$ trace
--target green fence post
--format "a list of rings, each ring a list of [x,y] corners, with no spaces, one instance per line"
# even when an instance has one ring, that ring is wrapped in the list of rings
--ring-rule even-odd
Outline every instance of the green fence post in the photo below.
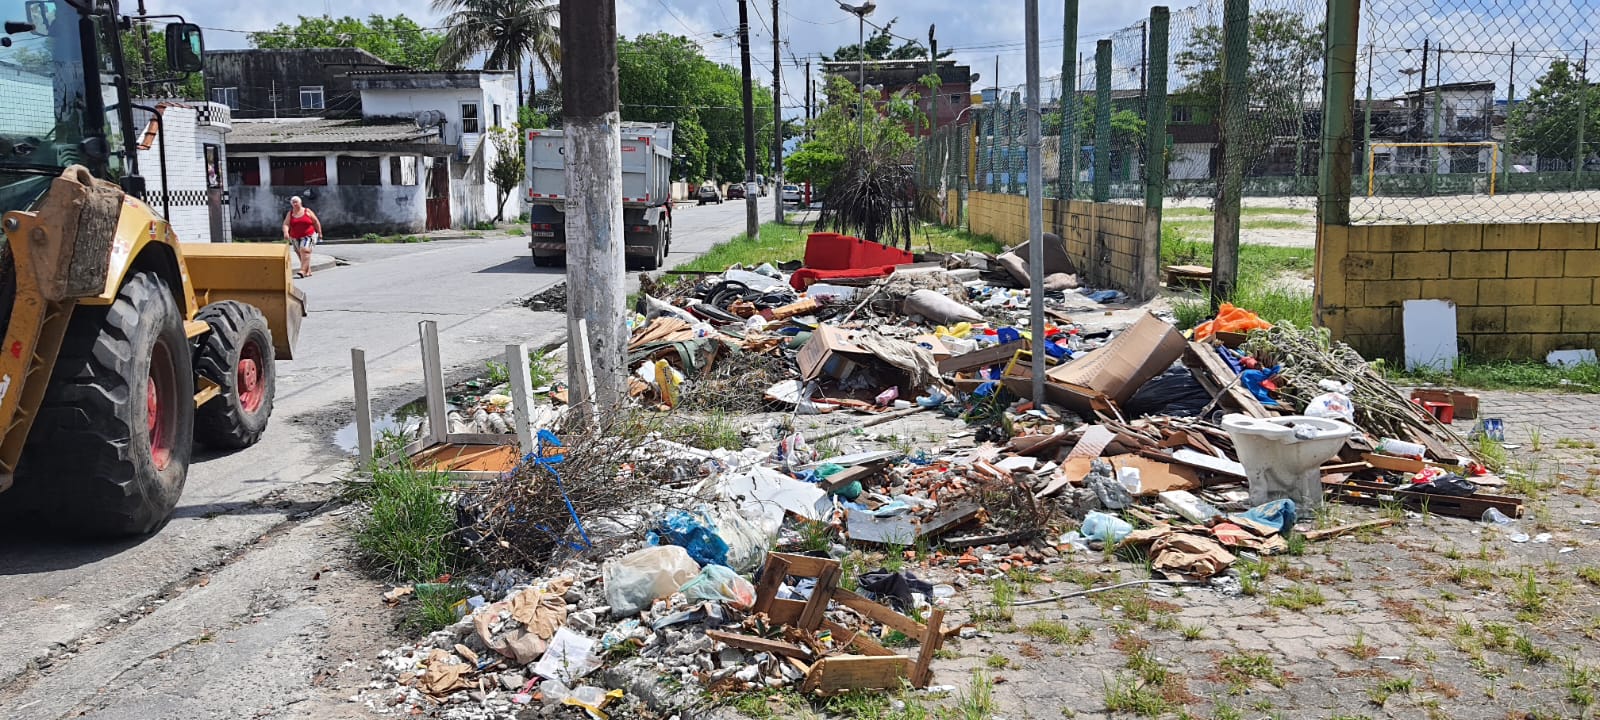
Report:
[[[1018,137],[1020,129],[1025,125],[1023,116],[1024,112],[1020,107],[1021,93],[1013,91],[1010,101],[1007,124],[1005,166],[1007,175],[1006,192],[1013,195],[1023,194],[1022,184],[1019,177],[1022,165],[1019,150],[1022,146]]]
[[[1356,78],[1355,74],[1359,17],[1359,3],[1354,0],[1327,0],[1328,40],[1325,71],[1319,188],[1318,221],[1326,225],[1348,225],[1352,183],[1353,127],[1353,106]]]
[[[1061,83],[1062,90],[1060,99],[1062,120],[1058,132],[1058,186],[1055,224],[1059,235],[1065,233],[1065,216],[1075,189],[1077,159],[1079,152],[1077,137],[1078,112],[1080,105],[1077,81],[1077,45],[1079,0],[1064,0],[1064,39]]]
[[[1095,140],[1093,144],[1093,201],[1105,202],[1110,200],[1111,169],[1111,150],[1114,145],[1111,135],[1111,120],[1112,102],[1111,83],[1112,41],[1108,39],[1097,41],[1096,56],[1096,75]]]

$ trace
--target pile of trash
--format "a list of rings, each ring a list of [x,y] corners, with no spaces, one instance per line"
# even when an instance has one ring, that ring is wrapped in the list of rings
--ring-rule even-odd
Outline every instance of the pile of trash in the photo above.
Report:
[[[648,407],[692,407],[692,395],[759,397],[767,406],[800,415],[852,410],[886,419],[937,413],[959,429],[924,447],[831,455],[784,422],[772,447],[709,451],[620,427],[566,442],[545,429],[516,470],[462,498],[463,540],[499,567],[555,568],[508,584],[504,575],[458,606],[460,621],[418,643],[384,654],[386,673],[358,700],[379,711],[413,714],[432,708],[448,718],[506,717],[529,708],[575,707],[595,718],[635,702],[663,715],[684,711],[708,690],[713,696],[787,686],[821,696],[848,690],[930,685],[934,653],[964,625],[944,623],[945,610],[966,583],[1106,549],[1144,562],[1168,581],[1228,586],[1237,556],[1285,553],[1296,536],[1317,541],[1390,519],[1315,530],[1300,522],[1329,500],[1515,523],[1522,501],[1485,492],[1503,483],[1450,427],[1446,415],[1468,416],[1476,406],[1458,393],[1403,395],[1352,350],[1318,330],[1271,323],[1232,305],[1189,335],[1147,311],[1106,312],[1115,295],[1081,290],[1057,238],[1048,235],[1047,328],[1039,339],[1027,327],[1026,253],[954,255],[918,263],[906,253],[833,235],[816,243],[859,260],[839,265],[808,256],[804,267],[737,269],[667,286],[648,283],[631,326],[632,394]],[[918,547],[919,570],[845,567],[844,558],[897,558]],[[1044,397],[1033,397],[1032,357],[1045,355]]]

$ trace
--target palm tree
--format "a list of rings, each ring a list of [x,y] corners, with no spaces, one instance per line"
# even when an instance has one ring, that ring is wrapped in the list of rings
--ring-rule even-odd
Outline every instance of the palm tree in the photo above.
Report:
[[[526,106],[523,81],[523,65],[530,59],[537,61],[553,85],[559,82],[557,69],[560,63],[559,6],[555,0],[432,0],[435,12],[447,13],[444,23],[448,29],[439,51],[441,66],[459,68],[482,53],[486,69],[515,69],[517,73],[519,107]]]

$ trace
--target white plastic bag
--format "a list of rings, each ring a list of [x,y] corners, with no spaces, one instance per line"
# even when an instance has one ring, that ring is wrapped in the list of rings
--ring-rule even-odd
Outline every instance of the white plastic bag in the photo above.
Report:
[[[698,575],[700,568],[683,547],[670,545],[645,548],[605,564],[603,571],[603,582],[605,593],[613,614],[618,617],[627,617],[635,615],[647,608],[656,600],[671,596],[686,582]]]
[[[557,630],[544,654],[532,668],[533,672],[549,680],[558,681],[570,687],[579,679],[591,673],[600,667],[601,659],[596,650],[596,641],[563,628]]]
[[[766,528],[769,523],[764,517],[750,518],[732,503],[722,503],[708,511],[717,533],[729,547],[726,557],[729,567],[741,572],[751,572],[763,563],[769,550],[774,546],[777,535],[777,527]]]
[[[1326,392],[1314,398],[1308,404],[1304,414],[1313,417],[1332,419],[1341,419],[1347,422],[1354,422],[1354,405],[1348,394],[1354,390],[1351,385],[1330,379],[1320,381],[1318,386]]]
[[[707,565],[699,575],[679,589],[686,598],[692,600],[721,602],[739,610],[745,610],[753,606],[755,589],[751,583],[728,567],[717,565]]]

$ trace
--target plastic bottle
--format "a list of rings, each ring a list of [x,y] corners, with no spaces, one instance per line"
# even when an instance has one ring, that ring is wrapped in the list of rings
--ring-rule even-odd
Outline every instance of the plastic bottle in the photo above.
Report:
[[[1391,456],[1421,459],[1426,451],[1424,445],[1390,438],[1381,438],[1375,449],[1380,453]]]
[[[1515,521],[1511,518],[1505,515],[1496,508],[1491,507],[1486,509],[1482,516],[1482,521],[1486,523],[1492,523],[1502,526],[1513,526]]]

